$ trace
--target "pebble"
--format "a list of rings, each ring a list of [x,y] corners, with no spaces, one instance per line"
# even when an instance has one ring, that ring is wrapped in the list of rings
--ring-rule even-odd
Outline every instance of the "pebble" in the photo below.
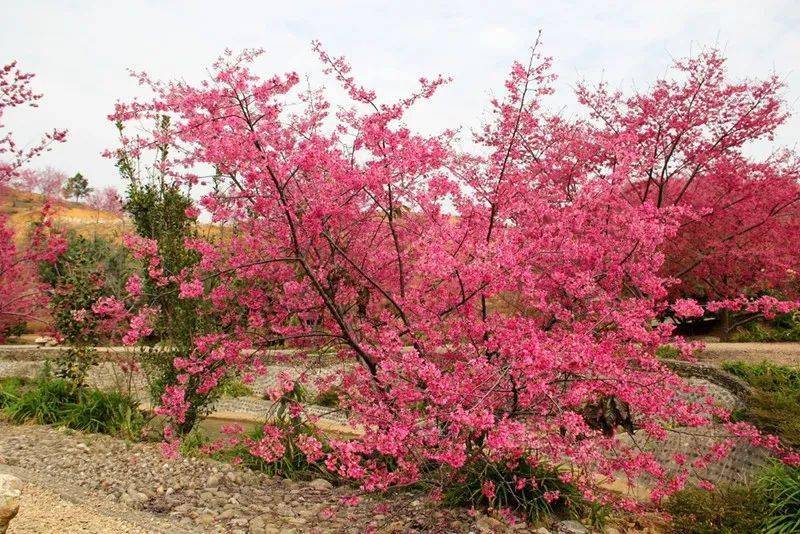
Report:
[[[303,532],[313,527],[321,532],[365,532],[370,530],[386,533],[433,531],[463,533],[479,531],[465,510],[428,507],[421,493],[406,492],[388,497],[362,498],[355,506],[342,506],[341,498],[357,494],[347,486],[335,487],[330,481],[320,478],[305,482],[276,478],[202,458],[187,458],[165,462],[157,443],[129,443],[106,436],[67,432],[40,426],[16,426],[0,422],[0,447],[3,463],[41,474],[53,485],[78,486],[108,501],[108,506],[133,508],[144,514],[153,514],[158,520],[171,522],[179,532],[234,532],[252,534]],[[378,504],[388,504],[391,512],[374,513]],[[65,451],[70,449],[81,452],[65,457]],[[326,510],[334,511],[330,518]]]

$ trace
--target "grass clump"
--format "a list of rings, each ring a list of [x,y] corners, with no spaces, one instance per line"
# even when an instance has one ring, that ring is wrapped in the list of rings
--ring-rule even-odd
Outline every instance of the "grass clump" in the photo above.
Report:
[[[228,381],[224,381],[220,387],[220,396],[228,398],[237,398],[249,396],[253,396],[254,393],[252,389],[239,380],[230,380]]]
[[[800,532],[800,467],[792,467],[776,463],[763,472],[757,483],[759,492],[764,495],[768,504],[768,515],[765,527],[765,531],[772,534],[786,534]]]
[[[665,509],[672,517],[671,531],[690,534],[735,534],[760,532],[767,520],[768,504],[763,494],[746,485],[722,485],[712,490],[696,488],[688,488],[674,494],[665,502]]]
[[[13,402],[21,395],[23,387],[25,387],[29,382],[28,378],[18,377],[6,377],[4,378],[0,378],[0,409],[1,409]]]
[[[735,419],[749,421],[765,432],[779,436],[786,445],[792,447],[800,447],[800,369],[777,365],[767,362],[756,363],[734,362],[725,362],[722,367],[727,371],[747,381],[753,387],[753,393],[746,408],[733,414]]]
[[[138,407],[138,403],[129,397],[116,392],[108,392],[92,389],[76,387],[67,380],[47,378],[40,378],[32,382],[16,379],[8,379],[0,383],[0,404],[6,416],[16,423],[34,422],[38,424],[61,426],[83,431],[108,434],[133,439],[138,438],[147,421]]]
[[[336,387],[332,387],[318,392],[314,400],[314,404],[325,407],[334,408],[339,407],[340,403],[340,390]]]
[[[606,507],[587,501],[576,486],[562,480],[559,476],[559,467],[533,466],[523,461],[512,468],[506,464],[482,460],[476,461],[462,469],[456,477],[445,476],[445,480],[443,496],[445,504],[452,506],[506,509],[524,516],[534,524],[541,523],[553,517],[578,519],[585,518],[594,526],[601,528],[605,522],[608,511]],[[493,491],[493,496],[487,495],[485,489],[488,485]],[[528,481],[521,488],[516,484],[519,480]],[[531,479],[537,481],[535,486],[530,483]]]
[[[681,353],[679,349],[671,344],[665,344],[658,347],[655,352],[656,357],[664,359],[675,359],[679,357]]]
[[[221,448],[211,447],[212,441],[199,430],[194,430],[182,439],[180,453],[186,456],[206,456],[215,460],[228,463],[236,463],[254,471],[262,472],[269,475],[295,479],[330,478],[330,474],[317,463],[310,462],[298,445],[298,438],[303,435],[312,436],[322,441],[319,435],[312,426],[306,423],[288,419],[278,419],[269,424],[278,427],[282,432],[281,443],[285,450],[284,454],[275,461],[269,462],[251,453],[245,442],[258,442],[265,436],[264,427],[259,426],[242,433],[236,445]],[[323,441],[323,451],[330,451]],[[207,446],[212,452],[208,452]]]
[[[751,533],[784,534],[800,532],[800,468],[789,466],[775,462],[757,475],[751,483],[720,485],[712,490],[690,488],[677,492],[666,500],[663,508],[672,516],[671,531],[690,534],[728,534]]]
[[[800,341],[800,314],[795,312],[780,315],[770,322],[753,322],[739,328],[731,337],[731,341],[742,342],[787,342]]]

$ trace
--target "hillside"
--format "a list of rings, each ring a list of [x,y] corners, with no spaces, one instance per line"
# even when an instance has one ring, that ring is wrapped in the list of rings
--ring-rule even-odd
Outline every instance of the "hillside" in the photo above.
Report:
[[[85,204],[60,200],[53,202],[54,212],[53,220],[57,226],[74,230],[83,235],[94,235],[99,234],[116,238],[131,227],[124,217],[117,214],[95,209]],[[0,195],[0,213],[7,215],[16,235],[21,237],[26,234],[32,222],[38,220],[40,211],[45,199],[42,195],[6,188]]]

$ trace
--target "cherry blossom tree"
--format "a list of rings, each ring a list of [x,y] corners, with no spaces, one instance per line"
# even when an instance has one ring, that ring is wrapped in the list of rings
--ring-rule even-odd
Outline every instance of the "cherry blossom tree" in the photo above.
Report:
[[[5,215],[0,215],[0,340],[4,337],[9,328],[32,318],[34,312],[41,303],[42,294],[39,290],[35,267],[37,261],[53,261],[63,248],[63,241],[53,234],[49,219],[50,205],[46,202],[41,211],[41,221],[34,230],[30,243],[26,246],[19,245]],[[50,149],[52,143],[63,142],[66,136],[66,130],[55,130],[44,135],[41,140],[32,145],[20,146],[6,126],[0,123],[0,197],[6,195],[8,186],[14,181],[31,177],[26,170],[31,160]],[[0,121],[10,109],[24,107],[36,107],[42,95],[35,93],[29,85],[34,74],[24,73],[16,68],[16,62],[11,62],[0,69]]]
[[[88,197],[88,204],[94,209],[98,211],[102,211],[117,215],[122,215],[122,200],[116,188],[112,186],[109,186],[99,190],[93,190]]]
[[[479,149],[464,152],[453,128],[431,136],[413,132],[404,121],[418,103],[432,97],[447,78],[420,79],[418,89],[402,99],[386,102],[354,80],[347,62],[314,45],[326,70],[349,94],[349,106],[333,111],[322,90],[300,91],[297,72],[260,78],[248,69],[258,50],[222,56],[205,83],[161,82],[136,74],[155,95],[150,100],[118,105],[110,119],[121,124],[139,122],[169,125],[122,139],[124,152],[137,155],[169,145],[169,155],[158,160],[159,170],[187,184],[210,181],[213,186],[199,202],[216,224],[230,226],[233,235],[222,244],[191,238],[185,244],[201,256],[196,266],[176,272],[164,271],[154,240],[130,235],[126,243],[148,267],[147,275],[156,286],[179,288],[178,298],[207,300],[220,328],[194,339],[194,349],[174,360],[178,381],[167,389],[158,410],[173,421],[166,434],[166,450],[175,453],[179,440],[175,433],[189,410],[185,384],[192,380],[208,391],[232,368],[247,373],[262,369],[264,351],[277,345],[289,349],[283,357],[303,362],[321,348],[334,348],[346,365],[336,379],[352,424],[364,433],[348,441],[305,436],[301,445],[308,458],[370,490],[434,479],[456,480],[473,465],[505,466],[513,475],[503,482],[520,490],[539,487],[521,466],[549,469],[568,464],[560,476],[600,501],[610,498],[597,488],[612,479],[648,476],[661,482],[652,493],[655,498],[680,488],[693,468],[669,469],[622,435],[628,432],[660,441],[677,429],[696,429],[727,417],[723,410],[685,395],[695,391],[654,357],[655,348],[671,339],[672,326],[656,322],[668,307],[673,278],[665,273],[669,247],[686,221],[682,209],[662,209],[657,201],[633,201],[642,167],[641,143],[582,124],[571,124],[546,112],[542,100],[552,92],[550,62],[534,49],[527,63],[514,63],[502,98],[491,101],[492,118],[474,137]],[[101,306],[113,319],[130,318],[125,340],[131,344],[152,331],[153,308],[133,291],[127,303],[106,299]],[[262,439],[245,441],[253,454],[272,462],[284,453],[285,426],[267,424]],[[779,450],[776,439],[760,437],[750,426],[728,424],[728,430]],[[733,443],[729,439],[710,449],[694,467],[722,457]],[[284,377],[270,395],[283,400],[298,384]],[[688,299],[675,307],[683,315],[706,310]],[[303,417],[303,405],[289,401],[292,417]],[[487,481],[483,493],[490,502],[495,490]]]
[[[679,232],[664,243],[664,274],[678,282],[669,289],[673,295],[709,300],[732,299],[743,295],[753,297],[768,293],[785,298],[798,298],[800,258],[794,239],[800,226],[800,162],[794,152],[773,148],[765,158],[752,157],[759,148],[763,151],[788,116],[782,97],[783,84],[776,74],[763,80],[731,81],[725,71],[725,59],[713,48],[692,58],[675,61],[672,77],[657,80],[648,90],[627,96],[601,85],[593,90],[583,85],[578,91],[579,98],[590,110],[592,122],[588,127],[600,139],[625,145],[633,156],[627,197],[634,203],[650,204],[679,217]],[[605,165],[615,165],[615,154],[605,150],[601,158]]]

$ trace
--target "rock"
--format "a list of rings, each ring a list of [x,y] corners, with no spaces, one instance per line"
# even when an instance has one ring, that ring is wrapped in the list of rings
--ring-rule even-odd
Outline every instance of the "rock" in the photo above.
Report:
[[[538,527],[534,532],[534,534],[552,534],[551,531],[544,527]]]
[[[281,503],[274,507],[274,511],[278,516],[285,517],[294,517],[294,511],[292,507],[284,503]]]
[[[325,490],[329,491],[333,489],[333,484],[326,480],[319,478],[310,481],[308,485],[312,488],[318,490]]]
[[[558,522],[554,525],[556,534],[586,534],[589,532],[587,528],[579,522],[574,520],[567,520]]]
[[[54,346],[58,344],[55,338],[47,336],[40,336],[35,339],[34,342],[36,345],[43,346]]]
[[[0,534],[5,533],[11,520],[17,515],[19,508],[19,500],[21,493],[22,483],[17,477],[6,474],[0,474]]]
[[[222,477],[219,473],[215,473],[210,476],[209,477],[206,483],[206,487],[211,488],[213,488],[219,486]]]
[[[506,529],[505,524],[497,519],[487,516],[480,516],[475,524],[479,532],[491,532],[489,533],[504,532]]]
[[[385,534],[391,534],[405,532],[406,528],[404,522],[399,520],[391,523],[379,529],[378,533]]]
[[[221,512],[217,517],[218,520],[223,520],[232,518],[235,514],[234,510],[232,509],[226,509]]]
[[[207,526],[212,524],[214,521],[214,517],[210,514],[206,513],[198,515],[195,519],[195,524],[203,526]]]
[[[249,534],[261,534],[265,531],[266,524],[265,520],[261,516],[253,518],[250,522],[248,530]]]

